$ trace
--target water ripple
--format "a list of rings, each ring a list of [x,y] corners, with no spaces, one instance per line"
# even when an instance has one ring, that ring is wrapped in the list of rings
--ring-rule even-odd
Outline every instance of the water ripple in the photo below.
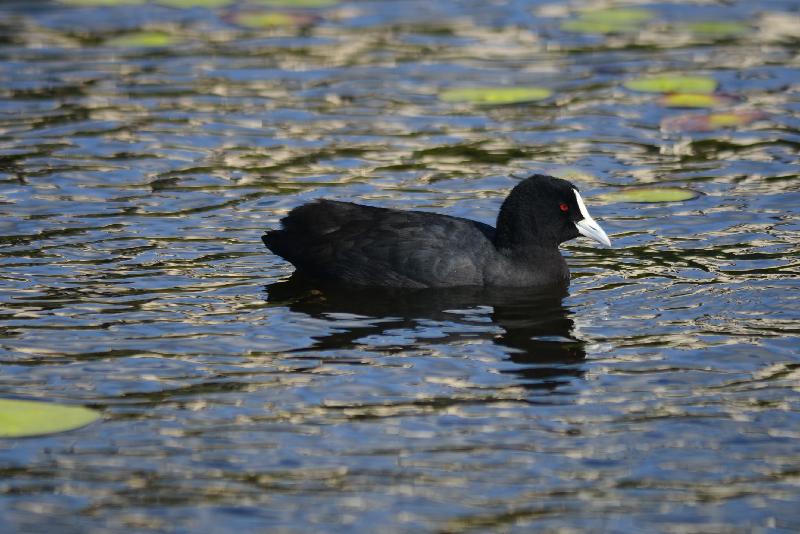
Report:
[[[653,21],[607,34],[570,32],[561,23],[581,16],[568,5],[540,3],[352,2],[287,12],[297,24],[253,30],[235,21],[257,7],[240,1],[226,7],[181,9],[157,5],[74,7],[67,2],[5,2],[0,9],[0,389],[4,395],[83,403],[103,411],[104,421],[76,432],[0,444],[0,531],[227,531],[233,530],[434,531],[798,531],[797,441],[800,418],[798,191],[797,18],[792,1],[648,5]],[[569,295],[552,301],[519,291],[367,292],[321,287],[290,277],[292,267],[264,250],[259,236],[296,205],[319,197],[446,213],[491,223],[507,190],[530,171],[563,175],[576,182],[616,246],[601,250],[576,240],[563,247],[574,276]],[[713,76],[728,104],[719,110],[678,110],[661,104],[658,96],[624,89],[623,81],[657,72]],[[473,85],[544,86],[555,94],[544,102],[491,107],[441,101],[441,89]],[[638,184],[689,187],[703,194],[693,201],[650,205],[601,201],[600,193]],[[715,112],[757,111],[759,120],[733,128],[675,132],[664,120]],[[113,37],[144,29],[165,32],[175,43],[156,47],[115,47]],[[718,22],[744,25],[742,33],[721,34]]]

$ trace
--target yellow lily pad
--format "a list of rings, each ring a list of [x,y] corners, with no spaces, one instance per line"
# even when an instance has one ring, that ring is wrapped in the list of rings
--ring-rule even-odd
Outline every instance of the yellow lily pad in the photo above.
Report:
[[[648,187],[646,188],[630,188],[598,195],[598,199],[609,202],[657,203],[666,202],[676,202],[690,200],[700,196],[699,192],[688,189],[673,187]]]
[[[683,93],[702,94],[713,93],[717,86],[717,82],[713,78],[705,76],[658,75],[632,79],[625,82],[624,86],[629,89],[636,91],[658,93]]]
[[[584,11],[578,17],[564,22],[561,26],[563,30],[580,33],[623,33],[635,31],[641,28],[641,24],[654,18],[654,14],[649,10],[637,8],[614,8],[598,10]]]
[[[661,129],[666,132],[706,132],[724,128],[729,128],[747,125],[767,117],[765,113],[755,110],[740,110],[723,113],[699,114],[688,114],[675,116],[664,119],[661,124]]]
[[[734,21],[703,21],[699,22],[688,23],[686,26],[689,31],[695,34],[714,37],[729,37],[742,34],[749,31],[749,27],[742,23]]]
[[[717,113],[709,116],[709,122],[712,127],[717,128],[731,127],[743,125],[749,122],[751,118],[742,114],[730,113]]]
[[[81,406],[65,405],[46,402],[8,399],[0,399],[0,438],[39,436],[76,429],[98,420],[102,416],[99,412]]]
[[[170,46],[178,41],[174,36],[163,32],[153,31],[142,31],[122,35],[109,39],[104,43],[108,46],[123,48],[158,47]]]
[[[690,93],[677,93],[664,96],[660,101],[662,105],[670,107],[705,108],[715,107],[730,103],[733,99],[719,95]]]
[[[546,88],[538,87],[467,87],[443,90],[438,97],[445,102],[466,102],[483,105],[499,105],[530,102],[546,99],[552,95],[552,91]]]

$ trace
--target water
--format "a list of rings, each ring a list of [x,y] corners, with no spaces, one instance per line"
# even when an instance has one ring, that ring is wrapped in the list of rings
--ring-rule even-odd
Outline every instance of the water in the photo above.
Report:
[[[800,144],[799,11],[794,1],[648,4],[656,19],[630,34],[579,34],[558,29],[568,9],[560,3],[356,1],[296,14],[302,26],[251,30],[230,23],[242,7],[176,9],[162,6],[74,7],[48,2],[4,2],[0,11],[0,395],[82,404],[101,409],[105,420],[80,430],[48,437],[0,441],[0,530],[9,532],[374,531],[425,531],[790,532],[800,530],[800,353],[798,148]],[[492,220],[514,178],[535,171],[571,175],[615,245],[607,251],[579,239],[564,246],[574,281],[564,301],[543,301],[523,291],[374,292],[321,290],[290,281],[291,266],[264,251],[259,236],[291,208],[317,196]],[[665,132],[660,121],[695,111],[661,106],[657,96],[625,90],[622,81],[661,71],[711,75],[736,110],[759,111],[765,117],[745,126],[700,132]],[[442,102],[435,96],[442,87],[497,85],[544,85],[556,93],[544,102],[494,108]],[[596,195],[632,185],[673,184],[704,193],[694,201],[660,204],[601,202]],[[165,48],[108,47],[105,40],[137,28],[161,30],[179,39]],[[746,32],[725,36],[687,34],[679,25],[703,20],[744,22]]]

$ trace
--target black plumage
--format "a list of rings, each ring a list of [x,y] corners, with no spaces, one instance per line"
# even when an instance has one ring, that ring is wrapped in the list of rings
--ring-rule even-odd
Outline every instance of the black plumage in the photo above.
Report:
[[[515,186],[501,206],[496,228],[473,220],[433,213],[382,208],[329,200],[319,200],[297,207],[281,220],[281,229],[269,231],[262,238],[269,250],[293,263],[299,272],[321,280],[349,285],[411,288],[468,286],[565,287],[569,282],[569,269],[558,249],[559,244],[583,234],[609,245],[608,238],[588,214],[575,186],[565,180],[542,175],[533,175]]]

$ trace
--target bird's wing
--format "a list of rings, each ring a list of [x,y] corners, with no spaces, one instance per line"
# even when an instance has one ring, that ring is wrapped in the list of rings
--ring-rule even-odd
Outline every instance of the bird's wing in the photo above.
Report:
[[[484,262],[490,249],[493,229],[487,225],[465,219],[423,212],[394,210],[333,201],[322,200],[295,208],[282,221],[282,229],[269,232],[262,238],[269,249],[293,263],[299,270],[353,284],[410,287],[473,285],[482,284]]]

